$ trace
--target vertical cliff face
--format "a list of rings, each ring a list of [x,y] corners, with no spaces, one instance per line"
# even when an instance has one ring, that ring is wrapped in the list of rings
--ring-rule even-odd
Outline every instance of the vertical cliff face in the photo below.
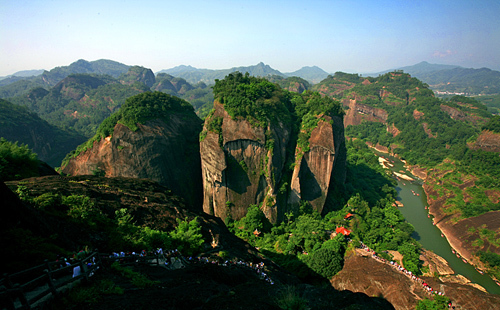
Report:
[[[309,150],[300,156],[301,150],[297,147],[296,154],[296,162],[294,167],[291,185],[291,189],[288,200],[289,208],[294,209],[298,206],[301,200],[309,202],[314,209],[320,213],[326,213],[331,210],[324,209],[328,193],[332,186],[336,184],[344,184],[346,175],[346,150],[342,117],[337,117],[323,116],[319,121],[317,127],[312,130],[309,140]]]
[[[321,213],[328,211],[325,207],[329,192],[335,184],[344,184],[346,173],[346,150],[342,117],[320,115],[317,126],[313,129],[308,140],[309,150],[304,152],[297,146],[294,157],[287,164],[287,152],[294,148],[296,143],[292,134],[293,124],[286,125],[282,122],[268,123],[267,127],[255,126],[245,119],[233,119],[217,100],[214,104],[214,111],[205,121],[200,148],[202,165],[203,193],[203,208],[205,212],[224,219],[228,218],[239,219],[245,216],[249,205],[257,204],[271,222],[277,222],[288,211],[297,210],[301,201],[309,202],[314,209]],[[287,169],[295,161],[293,172]],[[284,175],[289,174],[286,182]],[[218,122],[218,126],[212,125]]]
[[[268,124],[267,128],[252,126],[247,120],[239,119],[233,120],[224,109],[223,105],[215,101],[214,106],[215,112],[206,120],[204,130],[206,136],[202,141],[200,147],[201,153],[204,199],[203,208],[206,213],[215,215],[224,219],[228,217],[238,219],[244,216],[249,205],[263,203],[263,211],[270,220],[275,221],[277,216],[276,203],[276,187],[281,178],[285,162],[286,149],[290,138],[290,129],[279,123],[275,125]],[[219,133],[209,130],[209,123],[216,119],[223,119]],[[269,147],[272,140],[273,146]]]
[[[345,126],[352,125],[358,125],[365,121],[386,123],[388,117],[388,113],[384,110],[380,108],[371,107],[371,106],[359,103],[357,99],[344,99],[344,105],[349,106],[345,116]]]
[[[109,177],[124,177],[145,178],[156,181],[172,190],[175,194],[184,198],[189,206],[201,210],[202,195],[201,180],[201,165],[198,136],[201,129],[201,121],[194,113],[191,107],[191,111],[175,111],[163,116],[159,113],[149,112],[150,118],[142,123],[136,123],[137,130],[133,131],[121,123],[115,123],[112,135],[94,142],[92,146],[69,160],[67,164],[62,166],[62,172],[71,175],[79,175],[100,174]],[[159,96],[161,100],[165,96],[169,96],[164,94]],[[146,95],[140,94],[144,97],[156,95]],[[162,101],[156,101],[159,106]]]

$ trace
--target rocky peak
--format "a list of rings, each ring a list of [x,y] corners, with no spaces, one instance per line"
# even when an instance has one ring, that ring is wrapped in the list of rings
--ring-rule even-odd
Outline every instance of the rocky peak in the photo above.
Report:
[[[296,95],[301,115],[294,116],[284,107],[287,97],[281,95],[280,91],[270,91],[274,87],[269,81],[246,76],[230,76],[220,84],[216,83],[214,94],[216,98],[213,112],[206,118],[200,141],[204,201],[203,206],[205,212],[223,218],[239,219],[246,215],[247,209],[250,205],[258,205],[271,222],[279,221],[287,211],[297,209],[301,200],[309,202],[317,211],[323,212],[329,191],[335,182],[343,183],[345,179],[345,148],[342,115],[331,115],[317,112],[323,109],[337,111],[338,103],[315,94]],[[303,145],[298,146],[295,119],[301,119],[306,112],[306,118],[309,124],[306,143],[309,147],[305,150]],[[268,98],[261,98],[257,94],[267,94]],[[293,172],[290,168],[295,161],[295,167]]]

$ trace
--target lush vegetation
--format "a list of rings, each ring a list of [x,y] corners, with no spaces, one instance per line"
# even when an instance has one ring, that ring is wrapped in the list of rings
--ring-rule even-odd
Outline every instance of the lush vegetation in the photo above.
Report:
[[[8,141],[3,138],[0,138],[0,181],[16,180],[40,175],[38,171],[39,161],[37,156],[27,145],[18,145],[18,142],[13,143]]]
[[[264,79],[251,76],[247,73],[244,75],[239,72],[228,74],[223,80],[216,80],[216,84],[213,88],[214,98],[224,105],[225,110],[233,118],[241,118],[246,119],[257,126],[264,127],[269,121],[275,123],[280,121],[286,123],[290,123],[291,119],[290,112],[287,108],[290,104],[290,96],[282,90],[276,85]]]
[[[189,219],[177,219],[177,224],[173,230],[154,229],[147,226],[137,224],[137,220],[130,210],[123,208],[112,211],[98,204],[95,199],[85,195],[65,195],[50,192],[33,196],[27,188],[22,184],[18,186],[17,193],[22,200],[39,212],[40,216],[58,223],[62,228],[72,226],[72,230],[79,231],[78,239],[74,240],[73,246],[77,245],[81,248],[88,247],[93,248],[99,246],[101,251],[140,251],[146,249],[150,250],[159,248],[170,249],[177,249],[185,255],[195,255],[201,252],[204,241],[201,231],[201,227],[197,218]],[[43,262],[43,259],[55,260],[56,255],[68,256],[73,249],[69,248],[57,240],[57,235],[50,238],[35,235],[30,230],[21,228],[11,228],[7,230],[3,230],[1,239],[5,252],[20,258],[13,262],[15,265],[12,270]],[[89,236],[98,235],[98,244],[92,242]]]
[[[419,301],[417,305],[416,310],[444,310],[449,309],[448,305],[450,301],[446,296],[435,295],[432,300],[430,299],[425,298],[425,299]]]
[[[403,264],[409,270],[419,275],[421,264],[419,260],[420,245],[410,236],[414,228],[405,221],[399,210],[393,206],[395,193],[393,181],[381,168],[376,157],[362,141],[349,141],[348,146],[348,173],[345,187],[339,190],[336,197],[340,204],[335,210],[323,216],[313,210],[305,201],[297,212],[289,212],[281,223],[273,226],[266,219],[259,206],[250,206],[245,217],[238,221],[229,221],[228,225],[235,234],[257,247],[260,251],[303,279],[318,277],[330,278],[343,268],[344,256],[350,249],[361,241],[382,255],[388,250],[397,250],[404,255]],[[354,241],[349,244],[340,232],[335,238],[331,237],[338,227],[344,227],[352,232],[349,237]],[[348,213],[355,214],[352,219],[344,219]]]
[[[489,130],[498,133],[500,133],[500,115],[496,115],[489,119],[489,121],[481,128],[484,130]]]
[[[498,117],[493,117],[487,112],[486,107],[474,99],[461,96],[455,96],[447,100],[435,98],[426,85],[404,74],[398,73],[390,73],[377,78],[372,78],[370,85],[357,85],[350,91],[369,98],[360,102],[381,108],[388,112],[387,123],[398,129],[398,135],[388,134],[387,125],[381,123],[365,122],[359,125],[346,127],[346,135],[362,139],[385,146],[404,159],[410,164],[416,164],[424,167],[435,168],[447,159],[453,162],[453,167],[443,168],[455,175],[459,179],[463,179],[467,175],[472,175],[477,179],[476,184],[479,188],[490,189],[500,187],[500,157],[495,153],[471,149],[466,144],[475,139],[482,129],[498,130]],[[476,216],[488,211],[499,209],[496,205],[491,203],[479,190],[474,192],[472,202],[464,203],[462,194],[455,196],[452,201],[455,206],[447,211],[460,211],[463,217]],[[391,94],[380,95],[382,90]],[[397,100],[389,99],[393,94]],[[452,118],[448,113],[455,113]]]

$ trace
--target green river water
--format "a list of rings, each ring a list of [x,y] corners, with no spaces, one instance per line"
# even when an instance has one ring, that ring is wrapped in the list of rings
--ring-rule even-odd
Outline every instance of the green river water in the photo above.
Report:
[[[425,249],[430,250],[442,257],[449,263],[449,265],[456,273],[464,276],[472,282],[480,285],[486,289],[489,293],[500,294],[500,288],[488,275],[479,273],[472,265],[465,263],[453,253],[451,247],[446,238],[442,237],[439,229],[433,225],[432,219],[428,217],[428,211],[425,207],[427,206],[426,197],[425,193],[422,187],[422,182],[409,173],[404,167],[404,163],[397,158],[391,157],[386,154],[378,153],[376,154],[390,160],[394,166],[390,170],[405,174],[417,180],[414,181],[398,180],[398,184],[396,188],[398,195],[397,199],[403,203],[404,207],[399,208],[406,220],[414,226],[415,230],[413,237],[422,244]]]

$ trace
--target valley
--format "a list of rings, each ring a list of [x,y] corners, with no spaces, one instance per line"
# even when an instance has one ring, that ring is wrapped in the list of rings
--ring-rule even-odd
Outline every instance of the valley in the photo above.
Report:
[[[140,66],[117,67],[107,74],[96,63],[76,62],[91,73],[66,73],[69,68],[57,68],[42,74],[51,86],[28,89],[26,93],[19,92],[1,103],[7,116],[0,124],[0,134],[10,141],[26,143],[39,154],[38,158],[58,168],[59,174],[30,166],[31,174],[2,176],[6,186],[1,194],[8,198],[2,244],[10,250],[42,261],[86,247],[96,247],[105,252],[174,246],[193,255],[206,255],[216,260],[266,261],[270,274],[281,280],[276,293],[292,285],[315,310],[334,300],[312,300],[328,290],[323,285],[329,281],[328,292],[345,300],[338,309],[353,307],[412,309],[422,303],[446,303],[449,298],[459,309],[469,309],[471,299],[481,300],[481,307],[494,309],[500,304],[498,287],[492,280],[476,280],[472,265],[459,266],[440,232],[463,258],[495,280],[500,279],[499,211],[500,207],[500,121],[481,103],[466,96],[438,99],[428,85],[404,72],[392,71],[375,78],[339,72],[310,82],[303,78],[267,74],[268,66],[259,63],[254,74],[227,71],[223,78],[210,71],[215,82],[212,88],[203,82],[173,76],[175,70],[156,74]],[[361,250],[363,243],[387,261],[394,260],[444,294],[443,298],[427,293],[396,270],[383,267]],[[248,300],[247,289],[236,283],[218,283],[220,300],[228,300],[235,294]],[[381,166],[370,145],[405,162],[392,167],[399,180]],[[207,284],[213,279],[197,278],[203,271],[193,267],[178,273],[194,277],[187,285],[196,291],[197,280]],[[6,142],[4,148],[15,154],[1,161],[15,168],[17,147]],[[423,180],[423,188],[403,178],[407,168]],[[449,276],[448,267],[486,288],[487,293],[457,276]],[[24,268],[35,261],[12,261],[6,271]],[[277,307],[274,300],[263,297],[270,310]],[[228,277],[251,277],[229,272]],[[227,272],[215,269],[209,273],[220,275]],[[33,248],[33,244],[43,245],[43,252]],[[405,294],[398,294],[397,287],[405,287]],[[141,270],[154,277],[154,270]],[[254,295],[263,289],[257,283]],[[363,296],[358,303],[352,295]]]

